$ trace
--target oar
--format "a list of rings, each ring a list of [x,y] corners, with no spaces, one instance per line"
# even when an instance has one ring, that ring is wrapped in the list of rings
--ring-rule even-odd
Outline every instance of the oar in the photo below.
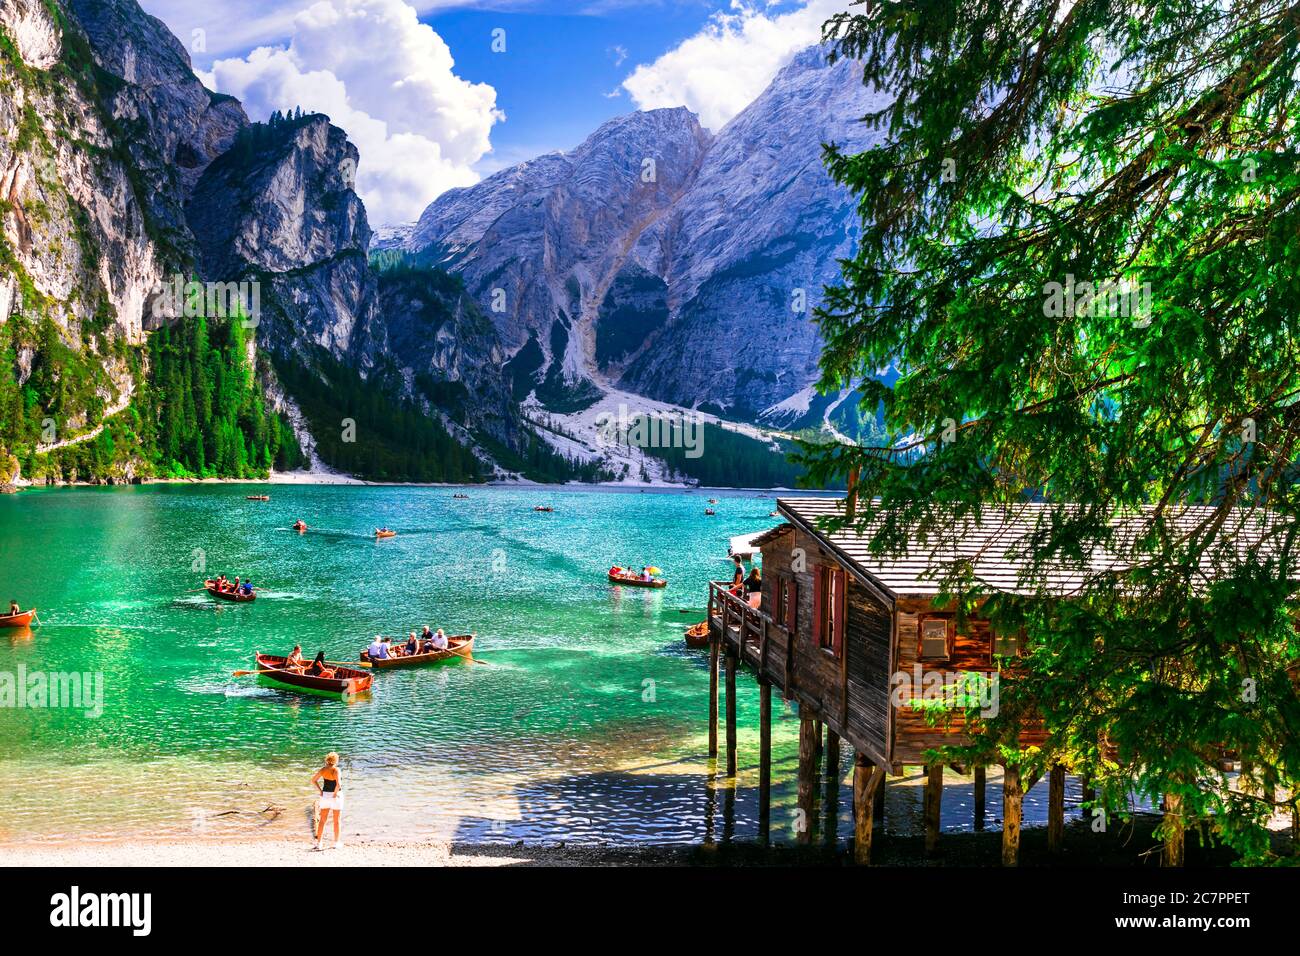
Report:
[[[232,676],[243,676],[254,675],[264,673],[272,673],[283,669],[275,668],[268,668],[270,669],[246,670],[237,670],[232,672]]]

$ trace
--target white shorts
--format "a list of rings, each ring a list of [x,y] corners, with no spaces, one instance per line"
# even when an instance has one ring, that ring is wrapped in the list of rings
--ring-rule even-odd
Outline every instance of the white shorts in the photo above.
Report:
[[[330,810],[339,810],[343,809],[344,799],[343,793],[333,792],[331,793],[322,793],[319,797],[318,802],[318,806],[321,811]]]

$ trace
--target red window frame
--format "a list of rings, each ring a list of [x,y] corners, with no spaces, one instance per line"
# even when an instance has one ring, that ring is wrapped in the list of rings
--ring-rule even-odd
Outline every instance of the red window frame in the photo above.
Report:
[[[843,570],[831,565],[819,565],[814,573],[813,629],[814,642],[837,658],[842,656],[847,618],[847,574]]]

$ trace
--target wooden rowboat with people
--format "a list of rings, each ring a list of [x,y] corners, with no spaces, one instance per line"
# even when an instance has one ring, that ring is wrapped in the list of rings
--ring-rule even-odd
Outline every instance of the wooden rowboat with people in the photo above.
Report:
[[[223,589],[218,586],[218,582],[214,580],[205,580],[204,585],[205,589],[213,596],[220,599],[238,603],[246,603],[254,601],[256,597],[256,589],[251,589],[246,592],[239,591],[232,589]]]
[[[303,670],[285,668],[287,657],[257,653],[255,657],[258,679],[273,686],[319,695],[343,697],[353,696],[369,690],[373,682],[373,675],[362,669],[330,664],[326,672],[329,676],[308,674]]]
[[[386,538],[390,538],[396,536],[396,531],[386,528],[377,528],[374,533],[375,539]]]
[[[646,579],[630,569],[615,566],[609,569],[608,576],[610,583],[651,588],[662,588],[668,585],[667,579],[657,578]]]
[[[29,626],[35,618],[36,614],[36,609],[34,608],[24,612],[13,614],[0,615],[0,627],[12,627],[16,628]]]
[[[447,636],[448,647],[442,650],[392,657],[385,659],[371,659],[367,650],[361,650],[360,660],[369,664],[374,669],[388,669],[421,666],[455,658],[464,659],[472,657],[475,634],[465,634],[461,635]]]
[[[685,630],[684,634],[685,642],[689,647],[696,648],[708,647],[709,641],[709,625],[707,620],[700,622]]]
[[[248,495],[245,500],[254,501],[270,501],[270,495]]]

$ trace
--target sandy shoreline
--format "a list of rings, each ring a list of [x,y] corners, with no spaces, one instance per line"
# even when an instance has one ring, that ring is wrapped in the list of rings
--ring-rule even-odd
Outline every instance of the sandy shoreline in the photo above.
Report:
[[[668,862],[662,854],[674,855],[672,850],[650,851],[573,847],[472,846],[438,842],[357,841],[315,852],[309,840],[266,840],[131,842],[70,845],[0,845],[0,867],[241,867],[356,866],[417,867],[522,866],[528,865],[575,866]]]

